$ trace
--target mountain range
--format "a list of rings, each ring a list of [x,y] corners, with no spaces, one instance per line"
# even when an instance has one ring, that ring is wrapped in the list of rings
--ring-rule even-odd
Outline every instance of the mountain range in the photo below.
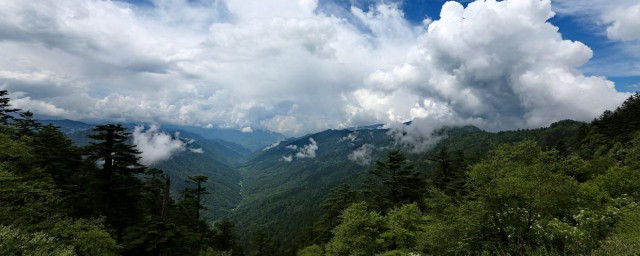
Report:
[[[256,131],[245,133],[235,130],[212,129],[172,126],[165,126],[160,132],[171,134],[178,132],[181,140],[189,141],[188,149],[200,149],[197,153],[190,150],[179,151],[168,159],[151,165],[162,170],[172,178],[172,190],[174,197],[179,196],[179,191],[188,186],[187,177],[193,175],[204,175],[210,178],[205,185],[209,193],[205,197],[204,202],[208,209],[205,215],[212,221],[227,217],[236,223],[240,238],[246,242],[255,230],[268,230],[271,235],[280,239],[281,244],[302,244],[310,238],[299,237],[301,227],[308,236],[313,238],[313,223],[320,217],[319,206],[331,189],[343,183],[349,184],[358,189],[375,160],[384,158],[389,149],[399,147],[387,129],[380,124],[362,127],[337,130],[328,130],[295,138],[284,139],[283,135],[266,131]],[[484,155],[496,145],[529,139],[538,141],[543,147],[567,148],[574,144],[582,123],[567,120],[555,123],[546,128],[498,132],[488,132],[472,126],[444,128],[438,131],[440,140],[427,152],[418,153],[406,152],[410,160],[427,176],[434,168],[434,163],[425,160],[441,150],[463,154],[469,159]],[[46,124],[53,124],[60,127],[80,146],[89,142],[86,136],[94,125],[70,120],[42,120]],[[128,124],[130,130],[136,125]]]

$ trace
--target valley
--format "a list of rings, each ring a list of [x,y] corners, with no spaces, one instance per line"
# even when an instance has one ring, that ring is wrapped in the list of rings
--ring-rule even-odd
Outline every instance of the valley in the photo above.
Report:
[[[248,245],[254,232],[267,229],[269,235],[278,238],[275,243],[285,245],[278,249],[287,254],[295,254],[298,247],[303,246],[318,235],[319,230],[314,230],[314,225],[321,216],[320,206],[331,189],[342,184],[347,184],[359,191],[376,159],[382,159],[390,149],[398,146],[387,129],[375,126],[337,130],[328,130],[296,138],[282,139],[255,141],[243,139],[258,148],[253,151],[240,145],[211,136],[207,140],[204,136],[176,128],[163,130],[170,134],[180,133],[180,139],[194,141],[187,147],[204,149],[202,153],[194,153],[188,150],[176,153],[169,159],[150,165],[162,170],[171,177],[173,198],[179,198],[179,192],[190,185],[186,181],[188,176],[204,175],[210,178],[204,185],[209,193],[204,198],[204,205],[208,208],[202,212],[209,222],[214,223],[221,219],[229,219],[235,222],[241,242]],[[499,145],[527,140],[536,140],[542,147],[566,150],[577,143],[578,131],[584,123],[567,120],[555,123],[549,127],[540,129],[496,132],[487,132],[472,126],[444,128],[438,131],[440,140],[428,151],[423,153],[405,152],[425,179],[432,176],[438,164],[425,160],[443,150],[453,154],[464,155],[468,164],[472,164]],[[81,138],[86,137],[86,132],[63,127],[62,130],[74,131],[69,135],[81,144]],[[354,152],[363,151],[360,158],[354,157]]]

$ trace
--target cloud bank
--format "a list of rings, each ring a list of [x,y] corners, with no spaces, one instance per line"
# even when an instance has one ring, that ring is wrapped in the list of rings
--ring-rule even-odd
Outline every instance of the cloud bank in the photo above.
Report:
[[[141,164],[150,165],[161,161],[168,160],[174,153],[185,151],[186,149],[186,143],[180,140],[178,132],[173,136],[165,132],[160,131],[158,126],[152,125],[150,128],[145,130],[145,126],[136,126],[132,134],[133,142],[141,152]],[[198,153],[203,153],[202,149],[190,149],[191,152]]]
[[[353,7],[346,13],[332,13],[330,9],[319,9],[316,0],[270,2],[255,0],[199,1],[174,0],[152,1],[153,5],[142,7],[116,1],[89,0],[85,1],[65,0],[35,4],[29,1],[10,0],[0,2],[0,89],[9,89],[17,107],[57,117],[197,125],[212,125],[249,131],[259,127],[295,136],[325,129],[382,123],[416,122],[414,140],[443,124],[472,124],[491,130],[537,127],[562,119],[590,120],[605,110],[615,108],[628,95],[616,92],[613,83],[602,77],[586,76],[578,69],[592,57],[592,51],[584,44],[566,40],[548,20],[555,15],[550,0],[476,1],[465,7],[455,2],[445,2],[439,19],[428,20],[417,26],[410,24],[395,3],[381,3],[366,10]],[[620,13],[608,21],[611,37],[634,41],[634,20]],[[312,156],[308,150],[300,156]]]

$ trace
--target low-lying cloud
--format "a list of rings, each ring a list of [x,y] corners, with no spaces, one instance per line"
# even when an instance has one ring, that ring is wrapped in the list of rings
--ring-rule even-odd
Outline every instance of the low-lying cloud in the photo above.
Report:
[[[373,155],[375,148],[373,145],[369,144],[363,144],[362,146],[353,151],[348,155],[348,159],[354,162],[359,165],[366,166],[370,165],[373,159],[372,153]]]
[[[266,151],[270,149],[274,148],[280,145],[281,144],[283,140],[279,140],[275,142],[274,142],[271,144],[263,148],[262,151]]]
[[[132,134],[133,142],[141,152],[141,163],[147,165],[155,164],[161,161],[168,160],[173,154],[187,150],[186,149],[186,143],[179,139],[179,133],[177,133],[173,136],[165,132],[159,130],[159,126],[152,125],[151,127],[145,130],[145,126],[136,126]],[[203,153],[201,149],[190,149],[191,152],[198,153]]]
[[[204,153],[204,150],[201,148],[190,148],[189,151],[193,153],[202,154]]]
[[[296,151],[295,154],[283,156],[282,160],[286,162],[290,162],[293,161],[294,156],[298,159],[315,158],[316,156],[316,152],[318,149],[318,145],[316,141],[312,138],[310,136],[309,140],[309,144],[304,145],[300,146],[294,145],[288,145],[284,148],[291,150]]]
[[[298,158],[315,158],[316,156],[316,151],[318,150],[318,146],[316,141],[312,138],[309,138],[309,144],[303,146],[298,148],[298,152],[294,155]]]

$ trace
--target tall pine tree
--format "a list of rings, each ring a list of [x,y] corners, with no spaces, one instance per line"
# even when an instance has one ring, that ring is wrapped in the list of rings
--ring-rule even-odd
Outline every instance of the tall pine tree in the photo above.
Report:
[[[101,164],[98,184],[96,184],[99,204],[98,214],[106,216],[107,223],[115,232],[115,236],[119,242],[123,242],[122,239],[125,229],[135,225],[140,217],[138,201],[141,196],[142,182],[135,175],[141,173],[145,168],[138,162],[140,151],[137,150],[135,146],[127,143],[131,134],[121,125],[108,124],[98,126],[93,129],[94,134],[89,136],[93,141],[85,149],[89,160]]]
[[[369,171],[369,177],[365,183],[365,187],[368,203],[374,206],[380,211],[385,212],[402,204],[419,201],[422,195],[422,191],[424,187],[423,182],[416,171],[414,165],[398,150],[393,150],[388,153],[387,161],[376,161],[374,168]]]

